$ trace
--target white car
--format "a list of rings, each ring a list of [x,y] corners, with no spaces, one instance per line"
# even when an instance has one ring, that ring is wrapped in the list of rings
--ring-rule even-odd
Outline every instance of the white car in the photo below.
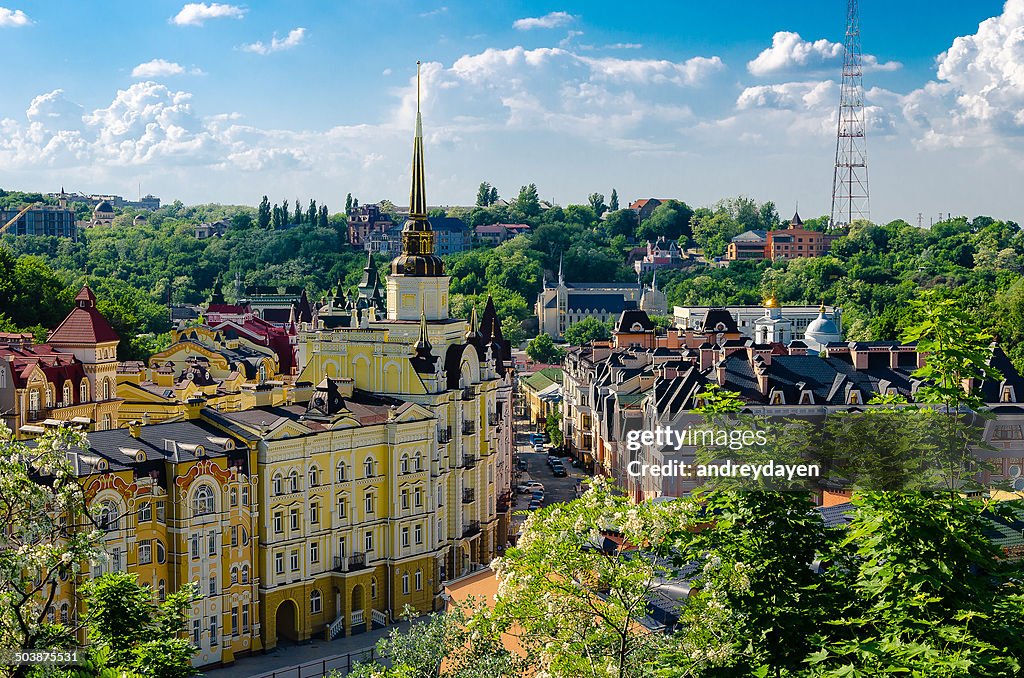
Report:
[[[535,443],[534,446],[534,451],[540,453],[544,452],[545,447],[543,443]]]
[[[522,494],[531,493],[535,491],[539,491],[543,492],[544,488],[543,484],[537,481],[528,481],[521,484],[516,487],[517,492]]]

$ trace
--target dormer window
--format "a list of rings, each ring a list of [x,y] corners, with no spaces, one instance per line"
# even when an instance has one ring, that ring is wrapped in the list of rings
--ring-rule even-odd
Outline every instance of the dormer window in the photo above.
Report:
[[[1000,398],[1000,402],[1005,403],[1015,403],[1016,399],[1014,389],[1012,386],[1004,386],[1001,390]]]
[[[813,396],[812,392],[808,390],[803,390],[805,391],[801,391],[799,404],[804,405],[813,405],[814,403]]]
[[[770,398],[770,405],[784,405],[784,398],[782,392],[778,391],[772,391]]]
[[[848,397],[848,404],[853,405],[857,405],[861,404],[860,394],[859,390],[850,390]]]

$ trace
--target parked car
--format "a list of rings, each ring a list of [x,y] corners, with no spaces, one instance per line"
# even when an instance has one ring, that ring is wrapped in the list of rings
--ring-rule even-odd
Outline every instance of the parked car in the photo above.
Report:
[[[539,442],[540,443],[546,442],[544,434],[534,432],[529,435],[529,441],[535,444]]]
[[[537,481],[528,481],[518,485],[516,488],[517,492],[522,494],[531,493],[535,491],[544,491],[544,485]]]
[[[532,500],[538,500],[542,501],[544,497],[544,492],[542,491],[536,490],[534,491],[533,491],[531,496]]]
[[[558,466],[553,469],[553,475],[556,477],[567,477],[567,472],[564,466]]]
[[[537,500],[533,500],[529,505],[529,510],[535,510],[541,508],[541,502]]]
[[[527,471],[528,469],[528,465],[527,460],[524,459],[520,459],[517,463],[517,468],[521,471]]]
[[[543,443],[538,442],[534,444],[534,451],[538,453],[543,453],[545,450]]]
[[[560,462],[560,459],[556,456],[553,453],[549,452],[547,458],[549,465]]]

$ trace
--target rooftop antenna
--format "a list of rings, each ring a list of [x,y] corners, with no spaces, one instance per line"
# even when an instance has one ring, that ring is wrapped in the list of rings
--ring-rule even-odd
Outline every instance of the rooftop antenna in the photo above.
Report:
[[[831,227],[849,226],[855,220],[869,218],[869,199],[866,148],[863,73],[859,16],[859,0],[847,0],[847,16],[839,112],[830,222]]]

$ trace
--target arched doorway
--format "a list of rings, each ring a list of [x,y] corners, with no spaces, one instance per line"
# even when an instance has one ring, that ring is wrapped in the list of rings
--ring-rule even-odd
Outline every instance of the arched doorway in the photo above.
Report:
[[[350,609],[351,621],[351,634],[359,633],[366,630],[366,626],[364,616],[364,586],[361,584],[356,584],[353,588],[351,594],[351,605]]]
[[[291,600],[285,600],[278,606],[275,617],[277,641],[279,645],[283,641],[297,642],[299,640],[297,626],[297,608],[295,602]]]

